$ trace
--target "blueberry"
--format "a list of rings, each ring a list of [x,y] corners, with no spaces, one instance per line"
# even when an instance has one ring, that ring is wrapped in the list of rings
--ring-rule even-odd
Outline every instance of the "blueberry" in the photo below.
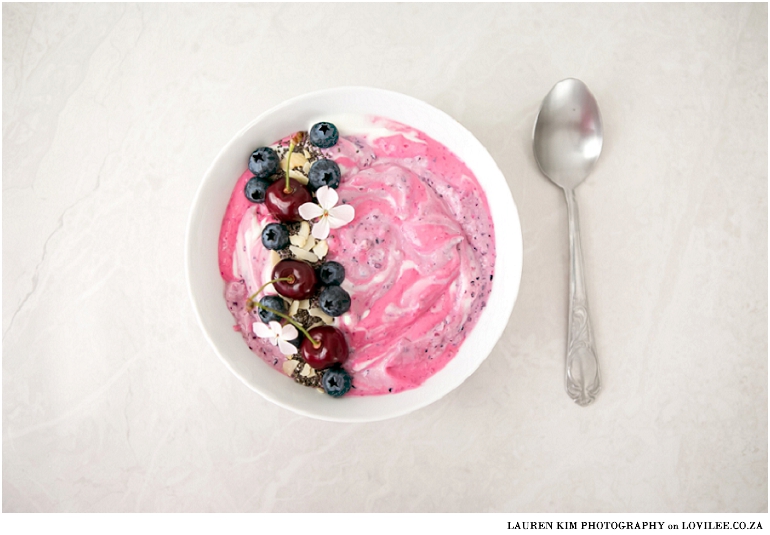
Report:
[[[322,385],[326,393],[334,397],[340,397],[347,393],[350,390],[352,382],[351,378],[347,371],[339,365],[335,365],[324,372],[322,380]]]
[[[279,159],[276,153],[272,148],[266,147],[260,147],[253,152],[249,160],[248,168],[256,177],[265,179],[268,178],[277,172],[279,167]]]
[[[315,161],[311,166],[308,174],[309,186],[314,191],[323,186],[327,186],[335,189],[340,185],[341,172],[337,163],[332,160],[326,159],[321,159]]]
[[[269,180],[259,178],[255,176],[250,179],[246,184],[244,190],[245,195],[248,200],[254,203],[264,203],[267,189],[271,184]]]
[[[328,122],[320,122],[314,125],[313,125],[309,132],[309,139],[312,144],[320,148],[329,148],[336,144],[339,138],[339,134],[336,126]]]
[[[343,289],[339,286],[328,286],[322,290],[319,296],[319,307],[327,314],[334,317],[342,315],[350,309],[351,303],[350,295]]]
[[[318,271],[318,277],[322,285],[329,286],[338,286],[345,280],[345,269],[340,263],[333,261],[323,263]]]
[[[283,314],[286,314],[286,305],[284,300],[280,296],[274,295],[269,295],[260,299],[259,303],[274,310]],[[258,314],[263,323],[268,323],[271,321],[276,321],[281,322],[283,318],[271,312],[258,307]]]
[[[263,228],[261,239],[265,248],[273,250],[281,250],[289,245],[289,231],[283,224],[277,223],[270,223]]]

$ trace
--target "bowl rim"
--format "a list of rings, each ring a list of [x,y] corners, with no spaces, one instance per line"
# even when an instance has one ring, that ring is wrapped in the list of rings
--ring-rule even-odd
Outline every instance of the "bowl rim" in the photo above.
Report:
[[[458,387],[477,370],[493,351],[509,321],[518,296],[523,268],[523,243],[518,209],[504,175],[486,148],[468,129],[447,113],[415,97],[390,90],[366,86],[340,86],[310,92],[298,95],[281,102],[264,111],[238,131],[219,151],[204,173],[195,193],[187,219],[185,240],[184,257],[187,290],[196,320],[210,346],[223,364],[244,384],[270,402],[298,414],[315,419],[338,422],[368,422],[379,421],[405,415],[434,403]],[[492,339],[482,357],[474,360],[471,365],[465,367],[459,379],[448,382],[446,388],[436,395],[419,397],[406,407],[382,411],[378,414],[348,415],[344,416],[323,414],[284,401],[254,385],[232,365],[215,341],[201,312],[196,289],[193,284],[193,241],[194,227],[206,186],[230,150],[232,145],[245,136],[258,124],[273,116],[306,100],[344,94],[369,94],[398,100],[437,116],[451,124],[458,132],[474,140],[482,154],[505,185],[496,194],[505,196],[501,201],[504,205],[509,202],[512,210],[508,219],[512,226],[507,227],[505,232],[511,243],[514,262],[513,271],[505,271],[508,298],[500,312],[505,320],[496,322],[496,328],[489,335]],[[402,394],[355,397],[350,399],[391,398]],[[497,252],[500,241],[500,230],[495,224],[495,247]],[[494,224],[495,220],[487,188],[481,184],[488,201]],[[486,307],[471,333],[479,328],[479,322],[485,317]],[[494,274],[498,273],[498,255],[496,255]],[[424,384],[406,392],[413,392],[423,388]],[[493,284],[490,296],[494,293],[498,284]],[[443,368],[427,381],[440,374]],[[470,333],[463,344],[471,337]]]

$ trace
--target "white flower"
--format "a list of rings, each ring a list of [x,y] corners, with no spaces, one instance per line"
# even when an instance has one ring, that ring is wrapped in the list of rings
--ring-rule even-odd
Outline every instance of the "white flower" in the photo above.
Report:
[[[298,352],[297,348],[292,344],[288,342],[297,338],[299,333],[293,325],[289,324],[282,326],[278,321],[270,321],[268,325],[261,322],[255,322],[253,325],[253,331],[258,337],[268,339],[273,345],[277,345],[284,355],[290,355]]]
[[[321,186],[316,192],[318,204],[310,202],[302,204],[299,208],[299,213],[304,219],[309,221],[316,218],[320,218],[314,225],[312,231],[313,237],[319,240],[323,240],[327,238],[331,229],[339,228],[352,221],[355,216],[355,210],[352,206],[344,204],[336,207],[339,197],[335,189],[325,186]]]

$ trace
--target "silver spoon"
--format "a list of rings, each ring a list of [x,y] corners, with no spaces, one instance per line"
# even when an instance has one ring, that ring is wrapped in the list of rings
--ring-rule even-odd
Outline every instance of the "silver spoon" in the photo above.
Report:
[[[574,189],[587,177],[600,155],[603,142],[602,122],[598,106],[595,99],[585,84],[578,79],[566,79],[557,83],[545,97],[536,118],[533,135],[534,156],[542,172],[554,183],[564,190],[568,209],[570,256],[570,309],[567,352],[565,364],[565,386],[568,394],[578,405],[585,406],[593,402],[601,387],[598,361],[593,338],[586,294],[577,204]]]

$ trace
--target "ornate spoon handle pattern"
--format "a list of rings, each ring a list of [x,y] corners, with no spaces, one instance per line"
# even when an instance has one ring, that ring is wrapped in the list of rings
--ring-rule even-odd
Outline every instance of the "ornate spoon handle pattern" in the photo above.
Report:
[[[565,387],[568,394],[578,405],[585,406],[593,402],[601,388],[601,384],[598,361],[592,333],[585,285],[578,210],[574,190],[564,188],[568,210],[570,253],[570,309],[567,352],[565,364]]]

